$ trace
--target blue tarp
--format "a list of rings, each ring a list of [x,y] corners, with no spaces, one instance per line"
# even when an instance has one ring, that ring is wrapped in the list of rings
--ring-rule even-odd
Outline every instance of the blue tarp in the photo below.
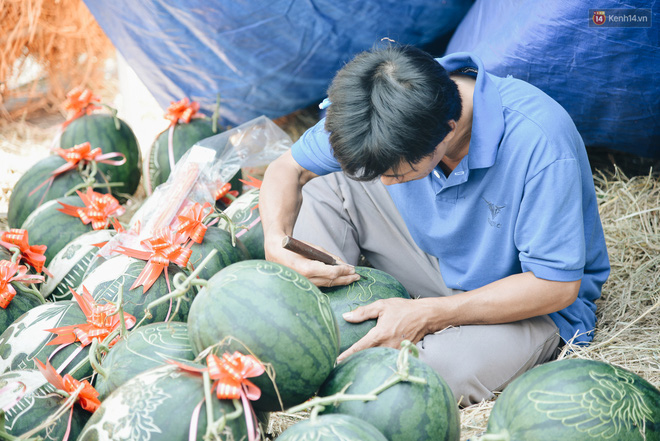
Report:
[[[370,48],[384,36],[402,43],[424,46],[449,34],[459,23],[474,0],[359,0],[125,0],[84,0],[87,6],[111,41],[164,109],[172,102],[187,97],[200,103],[206,114],[212,113],[218,92],[221,96],[221,115],[223,124],[237,125],[262,115],[275,119],[320,101],[336,71],[357,52]]]
[[[660,15],[656,1],[634,2],[611,0],[589,1],[477,0],[454,33],[447,48],[447,52],[471,51],[479,56],[488,70],[500,76],[511,75],[535,85],[558,101],[569,112],[588,146],[605,147],[649,157],[660,157],[660,52],[659,41]],[[606,20],[614,13],[611,9],[624,10],[619,14],[630,16],[616,23],[612,20],[601,25],[591,24],[594,10],[606,11]],[[633,8],[644,8],[651,11],[649,21],[642,21],[643,12],[636,15],[637,20],[632,20]]]

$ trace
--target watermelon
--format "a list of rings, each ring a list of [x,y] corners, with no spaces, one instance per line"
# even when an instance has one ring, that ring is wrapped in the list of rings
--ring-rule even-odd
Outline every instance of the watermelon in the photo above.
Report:
[[[37,427],[54,414],[65,403],[66,398],[56,392],[56,388],[47,381],[41,372],[36,370],[19,370],[5,373],[0,375],[0,415],[4,414],[4,427],[0,427],[0,439],[10,439],[3,437],[3,432],[16,437],[28,432]],[[71,411],[66,411],[50,426],[34,434],[44,440],[59,441],[63,440],[68,426],[70,427],[69,439],[74,441],[91,415],[76,403]]]
[[[262,398],[255,403],[255,409],[266,411],[282,409],[303,402],[313,395],[332,369],[338,355],[338,334],[336,321],[329,305],[327,297],[303,276],[283,265],[262,260],[247,260],[230,265],[213,276],[193,301],[188,319],[190,341],[196,354],[223,339],[227,344],[220,347],[219,351],[232,353],[236,350],[246,354],[248,350],[263,363],[270,365],[275,375],[276,386],[282,401],[281,405],[270,377],[265,373],[251,380],[262,390]]]
[[[204,402],[202,375],[188,373],[173,365],[164,365],[144,372],[127,381],[106,398],[84,427],[77,441],[108,441],[131,440],[168,441],[177,440],[203,440],[207,423],[206,406]],[[238,418],[228,421],[222,439],[247,440],[245,417],[242,413]],[[214,419],[219,419],[223,414],[227,414],[235,410],[232,400],[219,400],[212,394]],[[193,428],[198,433],[190,438],[190,428],[195,408],[200,405],[197,423]]]
[[[117,232],[113,230],[94,230],[83,234],[74,239],[70,242],[54,256],[48,267],[49,272],[54,276],[47,277],[46,281],[40,285],[40,292],[44,298],[49,298],[55,301],[72,299],[70,288],[76,289],[82,280],[85,273],[91,261],[100,248],[93,244],[105,242],[111,239]]]
[[[11,285],[15,288],[16,294],[6,309],[0,308],[0,334],[4,332],[13,322],[26,312],[35,307],[42,304],[42,301],[34,294],[29,291],[27,291],[24,285],[20,283],[11,282]]]
[[[364,266],[355,268],[356,272],[361,276],[360,280],[348,285],[326,288],[320,288],[329,298],[331,308],[338,319],[338,323],[340,335],[340,352],[343,352],[364,336],[370,330],[376,325],[376,320],[372,319],[359,323],[350,323],[341,318],[342,314],[371,303],[377,300],[396,297],[410,299],[409,295],[404,286],[392,276],[380,270]]]
[[[123,255],[118,255],[103,262],[85,276],[80,286],[76,291],[80,293],[83,286],[91,293],[96,302],[103,303],[103,300],[112,302],[116,302],[120,287],[123,289],[123,311],[135,316],[139,322],[144,316],[146,307],[152,302],[170,292],[164,271],[145,294],[142,285],[130,290],[133,284],[147,264],[145,261]],[[170,301],[154,307],[151,311],[152,318],[146,320],[146,323],[171,320],[178,321],[186,321],[193,292],[189,291],[181,303],[179,310],[175,312],[176,301]],[[175,275],[183,270],[171,263],[167,268],[170,287],[174,290],[172,279]]]
[[[80,117],[72,121],[63,132],[60,138],[60,147],[66,149],[85,142],[90,142],[92,148],[101,147],[103,154],[114,152],[122,153],[126,158],[126,162],[121,166],[99,163],[98,170],[104,175],[108,182],[122,183],[123,185],[111,188],[112,195],[119,198],[123,195],[132,195],[137,190],[141,176],[140,172],[142,161],[137,139],[131,128],[122,119],[117,119],[121,125],[118,131],[115,125],[115,118],[108,114],[93,114]]]
[[[265,259],[263,228],[258,208],[259,198],[259,189],[251,189],[241,195],[228,206],[224,211],[234,223],[238,227],[236,231],[236,235],[243,243],[249,252],[252,259]],[[226,230],[230,229],[227,222],[221,219],[217,227]]]
[[[448,385],[434,369],[411,355],[408,359],[409,367],[409,375],[426,379],[426,384],[407,382],[400,382],[381,392],[374,401],[347,401],[327,406],[321,413],[326,414],[338,413],[350,415],[364,420],[376,427],[389,441],[426,440],[460,440],[460,425],[457,401]],[[353,354],[341,363],[332,371],[318,393],[323,397],[336,394],[343,390],[348,394],[368,394],[389,380],[397,369],[398,350],[386,347],[372,347]]]
[[[83,207],[84,203],[78,195],[52,200],[43,204],[28,216],[21,228],[27,230],[30,245],[46,245],[47,248],[44,254],[46,257],[46,267],[58,252],[74,239],[83,234],[93,230],[91,223],[86,225],[82,222],[80,218],[62,213],[58,209],[63,207],[59,202],[79,207]]]
[[[638,375],[611,364],[599,361],[582,359],[564,359],[543,364],[528,371],[509,384],[495,402],[489,418],[486,432],[489,440],[561,440],[572,441],[599,440],[660,441],[660,391]]]
[[[217,228],[208,228],[201,244],[195,243],[191,246],[192,253],[189,262],[194,267],[206,257],[213,249],[218,250],[215,255],[205,266],[200,272],[198,276],[202,279],[207,280],[219,271],[229,265],[240,261],[249,259],[250,256],[248,251],[240,240],[236,238],[235,247],[232,243],[231,233]]]
[[[89,346],[83,348],[79,341],[68,345],[46,345],[57,336],[45,330],[64,326],[85,323],[87,318],[75,301],[64,301],[60,302],[50,302],[34,307],[16,320],[0,335],[0,374],[11,370],[36,369],[35,359],[39,359],[44,365],[49,358],[51,363],[62,375],[69,373],[77,380],[93,374],[89,363],[83,363],[87,358]],[[70,372],[80,363],[80,368],[74,372]]]
[[[171,173],[168,143],[170,129],[168,128],[159,134],[150,149],[148,164],[148,170],[144,170],[145,178],[145,189],[147,194],[151,194],[156,187],[165,182]],[[216,134],[213,130],[213,125],[211,119],[201,118],[194,118],[188,123],[177,123],[174,127],[172,146],[173,158],[174,163],[178,162],[187,150],[188,150],[196,143],[201,140]]]
[[[372,425],[353,416],[340,414],[329,414],[327,415],[313,415],[310,419],[304,420],[293,425],[288,428],[275,439],[279,441],[307,441],[312,440],[335,441],[345,441],[349,440],[362,441],[387,441],[384,435]]]
[[[188,329],[186,323],[178,322],[158,322],[142,326],[131,332],[127,338],[121,340],[112,347],[101,363],[102,370],[97,377],[95,387],[100,394],[99,398],[102,400],[123,383],[142,372],[164,364],[169,360],[185,361],[195,359],[188,337]]]
[[[66,163],[64,159],[58,155],[51,155],[39,161],[24,173],[12,189],[11,195],[8,206],[7,219],[10,228],[20,228],[28,216],[42,204],[54,199],[64,197],[66,193],[84,182],[83,178],[76,169],[58,175],[53,181],[49,188],[47,183],[33,193],[32,192],[44,182],[50,179],[52,172]]]

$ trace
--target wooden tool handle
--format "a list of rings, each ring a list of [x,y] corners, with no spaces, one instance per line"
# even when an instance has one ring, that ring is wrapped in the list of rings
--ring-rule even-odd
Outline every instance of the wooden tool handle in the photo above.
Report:
[[[286,236],[282,242],[282,246],[286,249],[297,253],[306,258],[319,261],[329,265],[337,265],[338,263],[333,257],[326,253],[313,247],[290,236]]]

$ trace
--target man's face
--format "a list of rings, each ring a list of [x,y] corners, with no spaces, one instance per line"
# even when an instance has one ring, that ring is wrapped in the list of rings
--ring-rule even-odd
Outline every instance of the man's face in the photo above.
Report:
[[[439,163],[445,155],[446,148],[444,142],[435,147],[432,155],[427,156],[415,164],[411,164],[403,161],[395,171],[391,169],[380,176],[381,182],[385,185],[392,185],[422,179],[429,175]]]

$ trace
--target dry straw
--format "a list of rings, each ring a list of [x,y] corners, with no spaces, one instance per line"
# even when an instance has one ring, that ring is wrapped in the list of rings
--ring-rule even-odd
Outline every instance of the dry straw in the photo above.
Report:
[[[0,121],[12,120],[39,110],[58,111],[68,91],[77,85],[93,89],[99,89],[104,80],[104,61],[113,54],[114,48],[81,0],[0,0],[0,89]],[[25,73],[30,67],[39,71],[35,77],[19,85],[17,72]],[[10,82],[18,83],[11,88]]]

